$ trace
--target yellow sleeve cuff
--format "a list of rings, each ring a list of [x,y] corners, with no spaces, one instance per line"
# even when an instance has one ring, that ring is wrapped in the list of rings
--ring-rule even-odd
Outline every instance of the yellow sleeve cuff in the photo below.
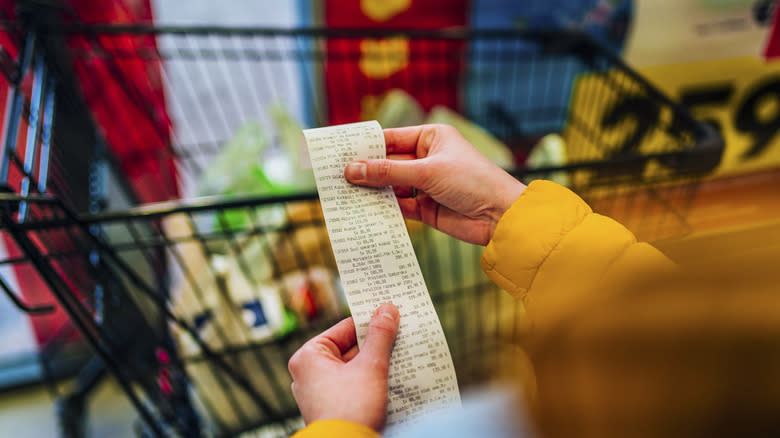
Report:
[[[550,181],[538,180],[531,183],[499,221],[493,235],[480,260],[481,267],[496,284],[517,298],[522,299],[528,291],[542,263],[564,236],[582,222],[593,210],[578,196],[568,189]]]
[[[365,438],[379,438],[380,436],[376,431],[366,426],[350,422],[345,420],[333,419],[313,422],[306,427],[295,434],[292,438],[318,438],[322,437]]]

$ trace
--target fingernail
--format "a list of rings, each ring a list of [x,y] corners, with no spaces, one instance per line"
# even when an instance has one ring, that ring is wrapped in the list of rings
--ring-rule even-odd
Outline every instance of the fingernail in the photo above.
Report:
[[[358,163],[351,163],[347,166],[345,174],[347,179],[355,181],[356,180],[366,180],[366,163],[356,162]]]

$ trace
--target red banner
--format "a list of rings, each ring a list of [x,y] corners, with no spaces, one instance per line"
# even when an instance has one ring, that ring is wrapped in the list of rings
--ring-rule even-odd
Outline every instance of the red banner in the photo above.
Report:
[[[463,67],[462,52],[464,48],[462,42],[443,39],[410,39],[399,36],[383,38],[332,38],[327,43],[327,55],[324,70],[329,124],[337,124],[354,122],[371,116],[373,110],[386,92],[395,88],[404,90],[417,99],[425,111],[436,105],[444,105],[456,110],[459,106],[459,86]],[[467,21],[467,0],[327,0],[325,7],[325,27],[339,29],[442,29],[465,26]]]
[[[111,149],[137,198],[142,202],[153,202],[177,198],[179,194],[173,156],[170,147],[171,122],[166,110],[161,73],[160,59],[144,57],[144,53],[156,53],[156,41],[154,35],[99,35],[90,37],[74,35],[68,38],[68,45],[74,51],[73,61],[80,88],[101,134]],[[150,1],[100,0],[70,0],[70,5],[80,21],[86,23],[124,23],[149,22],[153,19]],[[38,343],[43,344],[54,337],[65,340],[77,337],[65,312],[58,306],[53,314],[32,317],[31,321]],[[14,270],[24,301],[32,304],[51,303],[55,300],[46,285],[29,264],[15,264]],[[51,163],[50,191],[56,195],[65,195],[73,188],[68,186],[67,169],[58,169],[58,163]],[[74,244],[68,236],[52,233],[48,242],[40,242],[41,246],[64,252]],[[15,42],[22,36],[0,32],[0,44],[14,59],[19,56]],[[88,288],[92,281],[87,272],[80,270],[70,270],[62,276],[83,288]],[[17,156],[25,156],[27,118],[22,116],[17,141]],[[9,236],[4,233],[3,240],[8,258],[24,258],[24,254]],[[10,187],[19,187],[23,175],[12,165],[7,176]],[[0,103],[6,103],[10,87],[5,81],[0,81]],[[14,18],[13,4],[2,3],[2,11],[7,17]],[[24,95],[30,99],[30,76],[21,84]],[[92,159],[85,155],[84,160]]]
[[[174,160],[170,147],[171,121],[166,110],[160,61],[156,56],[156,36],[147,34],[101,35],[95,36],[72,36],[68,42],[75,54],[74,67],[85,99],[93,114],[102,134],[118,160],[132,189],[141,202],[152,202],[173,199],[179,196]],[[138,1],[72,0],[71,4],[83,23],[105,23],[122,24],[152,22],[152,8],[149,0]]]

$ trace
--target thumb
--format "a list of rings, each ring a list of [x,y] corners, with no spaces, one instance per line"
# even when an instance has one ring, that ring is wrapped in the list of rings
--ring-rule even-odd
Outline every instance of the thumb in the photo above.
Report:
[[[375,361],[377,360],[382,361],[385,365],[389,364],[389,360],[398,330],[400,317],[397,307],[391,303],[385,303],[376,310],[370,321],[366,336],[360,352],[360,355]]]
[[[419,187],[421,160],[400,160],[378,159],[372,159],[370,160],[356,161],[347,165],[344,174],[347,180],[354,184],[375,187],[383,187],[389,185]]]

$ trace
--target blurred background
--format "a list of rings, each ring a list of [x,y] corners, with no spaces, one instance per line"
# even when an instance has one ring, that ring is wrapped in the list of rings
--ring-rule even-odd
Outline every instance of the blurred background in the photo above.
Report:
[[[727,252],[778,242],[780,141],[780,43],[775,0],[377,0],[269,1],[77,0],[0,1],[0,105],[3,116],[1,261],[0,342],[0,432],[22,436],[233,436],[261,427],[268,436],[288,433],[300,426],[287,390],[286,357],[310,335],[347,312],[316,201],[311,173],[302,165],[300,129],[375,119],[385,127],[430,123],[451,123],[493,161],[526,181],[543,177],[573,188],[601,212],[610,215],[676,259],[692,258],[689,247],[705,245]],[[449,340],[462,386],[484,381],[513,356],[500,348],[488,364],[471,362],[475,344],[515,344],[523,335],[523,310],[488,283],[475,264],[481,251],[410,223],[410,235]]]

